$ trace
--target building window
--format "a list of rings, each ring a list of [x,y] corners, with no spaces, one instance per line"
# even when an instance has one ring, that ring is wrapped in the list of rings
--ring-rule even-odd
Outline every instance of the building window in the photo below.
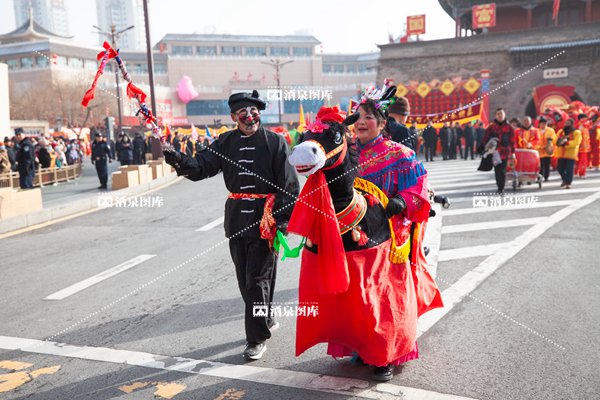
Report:
[[[197,116],[220,115],[230,115],[230,108],[228,107],[227,100],[195,100],[189,102],[186,106],[187,116]]]
[[[172,54],[175,55],[192,55],[193,53],[193,47],[191,46],[181,46],[173,45],[172,48]]]
[[[47,57],[43,56],[37,56],[36,59],[36,63],[38,67],[46,67],[49,65],[49,61]]]
[[[18,68],[18,63],[16,59],[10,59],[6,61],[9,70],[13,70]]]
[[[97,62],[94,60],[84,60],[84,68],[87,70],[93,71],[97,69]]]
[[[307,48],[303,47],[301,48],[293,48],[293,55],[299,57],[308,57],[312,55],[312,50],[311,48]]]
[[[69,65],[74,68],[83,68],[83,60],[79,58],[71,58],[69,62]]]
[[[33,68],[33,59],[30,57],[25,57],[21,58],[21,68],[24,69],[29,69]]]
[[[156,63],[158,64],[154,64],[154,72],[157,74],[167,74],[167,70],[166,65],[165,63]]]
[[[337,64],[333,66],[333,72],[336,73],[344,73],[344,65],[342,64]]]
[[[257,57],[263,57],[267,55],[266,47],[246,47],[245,50],[245,54],[246,56]]]
[[[221,49],[221,55],[226,56],[238,56],[242,54],[241,47],[237,46],[222,46]]]
[[[346,72],[349,73],[357,73],[357,66],[354,64],[349,64],[347,65],[346,66]]]
[[[322,68],[323,73],[330,73],[332,69],[332,65],[330,64],[324,64],[323,63]]]
[[[69,63],[67,63],[67,58],[63,56],[57,56],[56,59],[56,65],[65,66]]]
[[[273,56],[289,56],[290,52],[288,47],[271,47],[270,50],[270,55]]]
[[[197,46],[196,49],[196,53],[197,55],[206,56],[212,56],[217,54],[217,50],[216,46]]]
[[[143,64],[134,64],[134,73],[137,74],[147,74],[148,72],[147,64],[145,63],[141,63]]]
[[[365,73],[367,70],[367,66],[364,64],[360,64],[358,68],[358,72],[361,73]]]

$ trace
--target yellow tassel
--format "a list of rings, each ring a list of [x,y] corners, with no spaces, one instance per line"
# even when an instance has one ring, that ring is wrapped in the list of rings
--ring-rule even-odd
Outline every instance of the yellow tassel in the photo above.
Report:
[[[407,261],[410,253],[410,238],[407,239],[406,242],[399,246],[396,245],[395,235],[391,219],[388,220],[390,231],[391,240],[390,255],[390,261],[397,264],[403,263]],[[377,197],[382,204],[384,208],[387,207],[389,200],[385,193],[374,184],[362,178],[355,178],[354,187],[359,190],[361,190]]]

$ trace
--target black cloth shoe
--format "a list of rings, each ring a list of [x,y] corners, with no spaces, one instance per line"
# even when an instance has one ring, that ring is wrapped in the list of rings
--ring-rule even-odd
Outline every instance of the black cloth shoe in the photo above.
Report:
[[[256,344],[252,344],[248,343],[245,348],[243,354],[243,355],[246,359],[247,360],[257,360],[261,358],[265,352],[267,348],[266,344],[264,343]]]
[[[392,379],[393,377],[394,366],[390,364],[390,365],[382,367],[375,367],[374,372],[373,379],[380,382],[386,382]]]

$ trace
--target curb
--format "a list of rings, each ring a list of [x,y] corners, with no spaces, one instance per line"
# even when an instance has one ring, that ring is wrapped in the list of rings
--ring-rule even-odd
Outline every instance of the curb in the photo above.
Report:
[[[74,201],[30,213],[17,216],[0,221],[0,235],[37,225],[50,222],[76,214],[95,209],[101,209],[98,205],[98,196],[91,196],[88,198]],[[149,182],[132,187],[113,191],[97,192],[105,197],[111,196],[113,198],[130,197],[135,195],[139,195],[165,187],[181,179],[174,172],[168,175]]]

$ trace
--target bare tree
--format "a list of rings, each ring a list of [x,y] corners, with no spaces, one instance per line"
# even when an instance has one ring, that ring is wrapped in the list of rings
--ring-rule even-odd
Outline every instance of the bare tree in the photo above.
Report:
[[[89,85],[81,81],[75,81],[63,79],[53,79],[48,75],[44,75],[26,85],[22,83],[16,84],[10,80],[9,92],[10,96],[10,111],[12,119],[25,120],[37,120],[48,121],[51,126],[57,126],[60,121],[63,125],[70,128],[77,127],[82,127],[86,124],[97,125],[101,124],[107,115],[117,115],[117,107],[116,100],[109,91],[99,85],[96,90],[96,96],[86,111],[81,105],[81,100]]]

